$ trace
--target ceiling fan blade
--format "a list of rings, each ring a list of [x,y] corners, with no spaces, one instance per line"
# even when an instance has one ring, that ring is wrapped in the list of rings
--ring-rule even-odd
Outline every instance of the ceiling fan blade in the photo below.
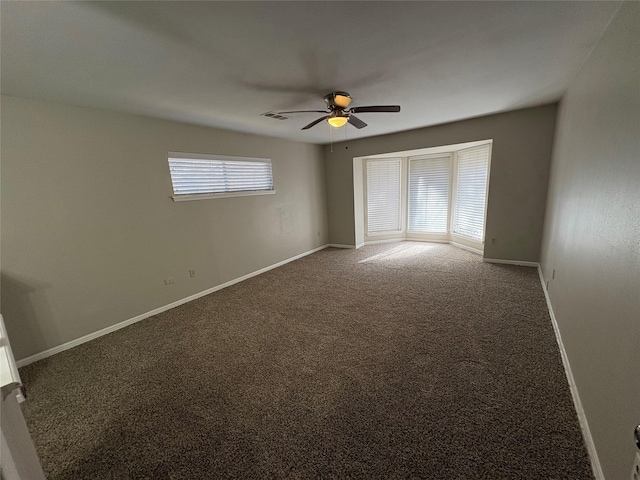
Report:
[[[391,113],[396,112],[400,112],[401,108],[399,105],[386,105],[384,106],[368,106],[354,107],[349,110],[350,113],[364,113],[383,112],[387,112]]]
[[[359,129],[363,128],[367,126],[367,124],[358,118],[351,114],[348,118],[348,122],[354,126],[355,127]]]
[[[314,126],[319,123],[328,118],[328,114],[327,116],[321,117],[314,121],[302,128],[302,130],[308,129]]]
[[[330,113],[326,110],[299,110],[297,111],[283,111],[275,112],[275,113],[279,114],[283,114],[302,113]]]

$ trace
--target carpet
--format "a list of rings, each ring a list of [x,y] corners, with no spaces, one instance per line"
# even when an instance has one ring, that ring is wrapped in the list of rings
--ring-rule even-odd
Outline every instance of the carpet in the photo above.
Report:
[[[48,479],[73,479],[360,478],[411,479],[589,479],[593,477],[536,269],[483,263],[480,256],[448,245],[404,242],[366,246],[355,251],[329,248],[20,369],[28,398],[22,408]]]

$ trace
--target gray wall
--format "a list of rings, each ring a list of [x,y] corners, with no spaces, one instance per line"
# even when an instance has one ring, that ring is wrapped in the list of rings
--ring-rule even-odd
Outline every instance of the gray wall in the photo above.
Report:
[[[549,282],[549,294],[579,393],[606,479],[629,479],[636,446],[632,442],[632,429],[640,420],[640,55],[640,3],[623,5],[562,100],[553,157],[542,253],[542,269]]]
[[[99,110],[2,96],[2,302],[3,312],[16,358],[21,359],[139,315],[325,244],[328,238],[324,171],[321,147],[275,139]],[[167,164],[167,151],[263,157],[272,158],[277,194],[173,203],[170,176]],[[174,285],[164,286],[163,278],[175,277]],[[189,278],[188,269],[196,269],[196,278]]]
[[[553,104],[399,133],[339,143],[324,147],[327,184],[327,201],[329,217],[329,241],[335,244],[355,245],[353,158],[362,156],[490,139],[494,140],[492,151],[490,182],[487,213],[485,258],[527,261],[538,261],[555,124],[557,106]],[[374,121],[385,121],[384,114],[379,114]],[[496,238],[496,244],[491,244],[491,238]]]

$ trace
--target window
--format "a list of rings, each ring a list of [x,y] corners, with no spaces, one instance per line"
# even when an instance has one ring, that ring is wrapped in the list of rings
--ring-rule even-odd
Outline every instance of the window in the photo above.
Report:
[[[168,160],[173,188],[173,200],[188,200],[226,196],[256,195],[274,193],[271,159],[177,153],[170,152]]]
[[[375,234],[396,233],[402,231],[402,222],[401,159],[395,158],[393,159],[367,160],[365,164],[366,184],[367,228],[368,234]]]
[[[364,200],[362,204],[364,217],[364,242],[380,241],[376,236],[387,235],[382,241],[403,238],[418,240],[454,242],[476,251],[483,249],[485,230],[485,217],[489,175],[491,140],[393,153],[388,156],[381,155],[363,159]]]
[[[456,174],[456,190],[454,206],[453,225],[452,231],[455,234],[467,237],[478,242],[484,242],[484,228],[489,152],[487,147],[459,151],[457,155]]]
[[[449,194],[451,159],[451,155],[446,155],[434,157],[409,157],[409,188],[408,211],[408,230],[413,232],[432,233],[447,233],[448,229]]]

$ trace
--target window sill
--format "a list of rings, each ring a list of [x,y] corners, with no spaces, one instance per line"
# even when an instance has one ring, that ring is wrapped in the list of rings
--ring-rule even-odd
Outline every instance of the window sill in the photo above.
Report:
[[[220,198],[239,197],[249,196],[268,195],[276,194],[276,190],[262,190],[260,191],[254,191],[232,192],[219,193],[199,194],[175,195],[170,196],[174,202],[188,201],[212,199]]]

